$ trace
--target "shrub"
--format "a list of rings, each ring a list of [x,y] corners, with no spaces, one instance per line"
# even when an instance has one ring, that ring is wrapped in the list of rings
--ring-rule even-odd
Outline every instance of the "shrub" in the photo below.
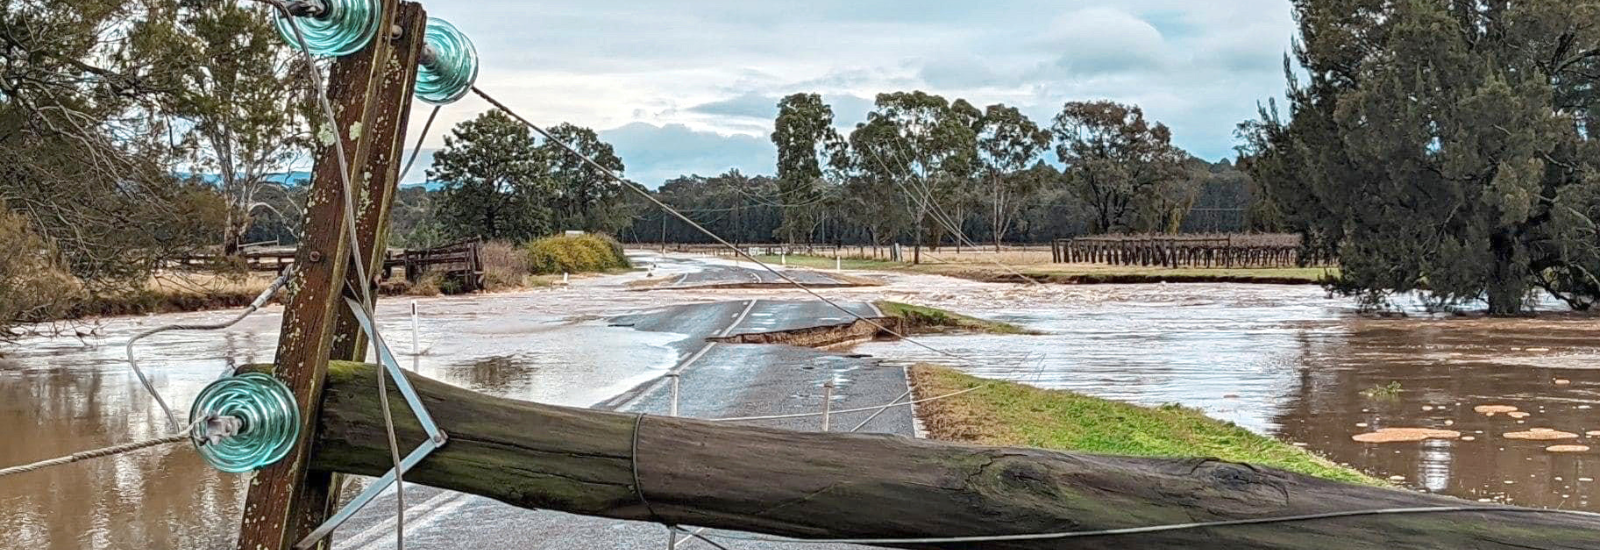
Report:
[[[583,235],[579,236],[555,236],[537,240],[525,245],[527,264],[533,274],[550,274],[600,272],[615,269],[625,269],[631,267],[620,244],[610,237],[601,235]]]
[[[81,285],[60,266],[54,248],[32,231],[23,217],[8,210],[0,202],[0,342],[13,336],[12,328],[21,323],[54,319],[67,304],[82,294]]]
[[[480,246],[480,259],[484,273],[484,285],[486,290],[495,291],[522,287],[525,279],[531,272],[528,254],[506,241],[489,241]]]

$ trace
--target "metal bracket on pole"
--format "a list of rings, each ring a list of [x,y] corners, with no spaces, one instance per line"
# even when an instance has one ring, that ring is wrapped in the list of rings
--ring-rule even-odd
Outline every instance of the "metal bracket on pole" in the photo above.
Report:
[[[356,300],[346,297],[345,302],[376,350],[380,364],[391,377],[429,439],[412,451],[401,461],[399,474],[394,468],[376,480],[335,514],[294,546],[298,549],[309,548],[332,533],[335,529],[372,501],[384,490],[394,483],[398,475],[411,468],[447,442],[448,435],[436,425],[381,335],[375,330],[373,320]]]

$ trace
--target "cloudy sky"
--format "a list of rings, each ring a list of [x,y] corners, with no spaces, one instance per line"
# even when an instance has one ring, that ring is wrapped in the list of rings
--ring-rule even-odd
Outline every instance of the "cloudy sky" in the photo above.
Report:
[[[478,85],[537,123],[566,122],[595,128],[620,150],[630,178],[652,187],[679,174],[713,175],[735,167],[747,173],[772,173],[776,154],[768,138],[779,97],[794,92],[820,92],[835,109],[838,126],[847,129],[863,119],[877,93],[919,89],[984,105],[999,102],[1017,106],[1045,125],[1065,101],[1107,98],[1142,105],[1148,115],[1173,127],[1177,144],[1207,160],[1232,157],[1233,125],[1254,115],[1257,102],[1283,93],[1281,62],[1295,30],[1287,1],[1099,0],[641,0],[625,1],[563,0],[425,0],[430,15],[451,21],[475,40],[483,65]],[[485,102],[472,96],[444,109],[424,148],[441,147],[444,129],[489,109]],[[411,143],[417,138],[425,106],[413,115]],[[422,180],[420,167],[407,180]]]

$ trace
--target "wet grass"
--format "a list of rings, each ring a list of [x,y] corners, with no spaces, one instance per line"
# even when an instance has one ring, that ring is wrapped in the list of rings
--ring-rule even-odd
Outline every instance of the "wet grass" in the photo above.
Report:
[[[921,365],[909,369],[918,400],[978,387],[971,393],[918,405],[918,412],[932,439],[1000,446],[1020,446],[1113,455],[1160,457],[1204,457],[1266,466],[1337,481],[1374,485],[1386,483],[1283,442],[1208,417],[1196,410],[1174,405],[1148,408],[1056,390],[1046,390],[1011,382],[993,382],[968,376],[947,368]]]
[[[886,301],[873,302],[885,316],[905,319],[912,327],[919,329],[950,329],[993,334],[1012,335],[1036,335],[1041,333],[1008,323],[977,318],[936,308]]]
[[[1067,264],[1034,263],[1030,264],[1007,264],[1024,276],[1042,282],[1068,284],[1111,284],[1220,282],[1274,284],[1316,284],[1338,275],[1338,268],[1173,268],[1092,264]],[[920,264],[879,260],[842,259],[843,269],[910,272],[950,276],[988,282],[1019,282],[1018,274],[975,256],[972,260],[950,260],[946,255],[937,260],[930,260]],[[786,262],[792,266],[832,269],[835,265],[832,257],[789,255]],[[758,256],[764,262],[779,263],[779,256]]]

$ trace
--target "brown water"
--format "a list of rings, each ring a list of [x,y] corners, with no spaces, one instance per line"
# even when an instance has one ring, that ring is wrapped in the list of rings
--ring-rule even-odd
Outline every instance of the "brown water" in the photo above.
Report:
[[[1061,286],[1035,287],[976,283],[935,277],[896,275],[887,287],[828,291],[842,300],[894,299],[1009,320],[1050,333],[1042,337],[938,336],[923,341],[974,359],[961,367],[980,376],[1015,379],[1145,404],[1182,403],[1260,432],[1275,434],[1382,477],[1403,476],[1408,486],[1472,498],[1490,498],[1531,505],[1600,510],[1591,479],[1600,477],[1600,452],[1551,456],[1540,443],[1506,441],[1500,433],[1538,427],[1577,433],[1599,429],[1600,387],[1600,333],[1594,320],[1568,317],[1531,320],[1434,319],[1374,320],[1356,316],[1345,299],[1331,299],[1314,287],[1215,285]],[[636,276],[581,282],[564,291],[422,300],[421,357],[412,357],[407,301],[390,301],[380,307],[380,323],[399,354],[425,375],[496,395],[574,405],[590,404],[658,375],[679,357],[669,346],[682,336],[607,326],[603,316],[693,301],[807,297],[793,291],[629,292],[621,284]],[[170,447],[0,479],[0,549],[147,548],[224,547],[232,539],[249,476],[217,475],[183,447]],[[110,320],[89,338],[30,338],[0,360],[0,467],[165,434],[159,411],[127,370],[120,346],[130,334],[158,324],[222,319],[225,311]],[[278,312],[269,310],[224,333],[161,335],[139,349],[165,396],[180,409],[227,364],[270,361],[276,339]],[[1449,427],[1476,440],[1369,445],[1352,442],[1351,435],[1382,427]],[[906,343],[873,343],[858,350],[894,360],[951,361]],[[1488,418],[1470,411],[1479,404],[1508,404],[1533,414],[1521,422],[1503,415]],[[1361,391],[1394,381],[1403,388],[1394,399],[1368,399]]]
[[[1180,403],[1259,432],[1275,435],[1371,474],[1419,490],[1526,505],[1599,511],[1600,438],[1583,434],[1600,429],[1600,320],[1562,312],[1535,319],[1494,319],[1427,315],[1411,307],[1412,318],[1378,319],[1357,315],[1349,301],[1330,297],[1315,287],[1224,285],[1152,285],[1022,288],[974,285],[893,296],[1015,322],[1050,333],[1029,339],[976,335],[928,337],[922,341],[973,359],[961,369],[979,376],[1014,380],[1149,405]],[[1364,445],[1351,436],[1388,427],[1436,428],[1461,431],[1464,439]],[[954,362],[905,342],[868,344],[859,351],[903,361]],[[1546,428],[1579,434],[1579,439],[1553,442],[1513,441],[1502,433]],[[1510,405],[1532,414],[1523,419],[1474,413],[1475,405]],[[1545,452],[1551,444],[1589,444],[1595,450],[1571,455]],[[1397,382],[1399,392],[1364,392]],[[897,286],[918,287],[929,282],[908,280]]]

